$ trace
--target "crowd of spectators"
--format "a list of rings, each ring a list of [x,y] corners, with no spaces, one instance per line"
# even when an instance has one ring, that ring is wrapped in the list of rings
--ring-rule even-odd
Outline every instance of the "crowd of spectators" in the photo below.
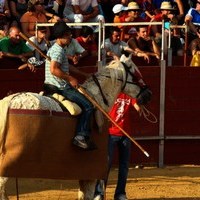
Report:
[[[173,55],[183,56],[184,50],[185,34],[184,29],[170,29],[169,25],[179,25],[188,24],[189,28],[188,37],[188,55],[194,54],[194,48],[197,52],[199,50],[200,36],[199,28],[200,18],[200,0],[189,0],[185,1],[181,0],[110,0],[82,0],[80,1],[74,0],[0,0],[0,38],[8,37],[9,33],[9,28],[16,27],[25,35],[29,38],[34,37],[36,33],[35,28],[36,23],[53,23],[62,20],[67,23],[96,22],[100,20],[110,23],[141,22],[157,22],[165,20],[165,41],[167,45],[169,34],[170,32],[172,37],[171,44]],[[150,25],[142,28],[144,32],[143,36],[139,29],[136,25],[126,26],[119,25],[117,26],[120,30],[120,36],[118,39],[123,42],[127,43],[128,47],[132,49],[135,54],[140,53],[153,56],[159,59],[160,57],[160,51],[158,54],[158,49],[160,49],[162,37],[161,32],[161,26],[157,25]],[[72,41],[77,38],[76,40],[83,49],[76,52],[72,55],[68,55],[68,59],[72,61],[75,65],[79,60],[86,55],[94,55],[94,52],[97,52],[97,46],[94,45],[99,41],[95,40],[94,33],[99,31],[96,27],[92,26],[85,32],[90,32],[90,34],[84,33],[85,29],[81,26],[74,26],[73,29]],[[51,28],[47,27],[43,31],[45,31],[45,41],[52,39]],[[83,41],[88,41],[92,46],[91,52],[88,53],[90,45],[83,44]],[[105,32],[108,40],[111,35],[107,35],[112,27],[106,27],[110,30]],[[147,47],[151,42],[151,48]],[[84,48],[88,48],[86,52]],[[138,47],[136,49],[136,42]],[[155,51],[155,45],[157,50]]]

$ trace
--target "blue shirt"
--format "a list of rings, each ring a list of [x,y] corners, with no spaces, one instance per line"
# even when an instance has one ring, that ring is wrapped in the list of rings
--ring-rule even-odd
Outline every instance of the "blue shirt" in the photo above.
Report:
[[[69,73],[69,65],[68,60],[65,53],[64,48],[60,46],[56,43],[48,50],[47,55],[48,56],[50,57],[51,61],[54,61],[60,63],[61,66],[60,67],[63,72]],[[57,87],[62,90],[65,86],[67,82],[64,80],[53,75],[50,71],[50,61],[46,60],[45,67],[45,83],[53,85]]]
[[[190,8],[187,14],[187,16],[193,17],[192,18],[192,22],[195,23],[200,23],[200,13],[196,10],[194,8]]]

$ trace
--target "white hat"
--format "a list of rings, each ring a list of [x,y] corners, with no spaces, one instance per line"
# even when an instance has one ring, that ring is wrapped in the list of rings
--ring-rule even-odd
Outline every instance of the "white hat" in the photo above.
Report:
[[[140,10],[140,9],[139,5],[135,2],[130,2],[128,5],[128,10]]]
[[[113,8],[112,10],[114,14],[119,13],[119,12],[128,10],[128,7],[126,7],[121,4],[116,4]]]
[[[161,10],[175,10],[172,6],[170,2],[165,1],[161,3],[160,11]]]

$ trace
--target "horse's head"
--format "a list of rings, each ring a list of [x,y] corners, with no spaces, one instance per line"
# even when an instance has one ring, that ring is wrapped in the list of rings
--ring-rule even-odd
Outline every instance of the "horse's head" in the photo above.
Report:
[[[125,52],[121,55],[120,61],[112,61],[107,67],[111,69],[111,76],[112,80],[114,76],[115,79],[114,80],[119,82],[120,80],[121,82],[121,92],[123,92],[134,98],[138,98],[145,89],[145,93],[147,87],[140,72],[138,68],[134,63],[132,59],[132,54],[127,54],[129,53]],[[151,94],[152,93],[148,90],[147,95],[148,97],[145,96],[146,100],[140,100],[140,104],[144,104],[149,101]]]
[[[86,80],[82,86],[87,89],[87,93],[88,92],[94,97],[96,101],[100,103],[100,104],[105,110],[112,105],[113,105],[115,99],[120,92],[123,92],[130,96],[134,98],[138,98],[138,94],[140,94],[141,90],[141,88],[145,85],[143,81],[142,77],[136,65],[133,63],[131,54],[127,56],[123,54],[120,60],[114,60],[112,61],[98,72],[95,75],[98,81],[98,84],[96,83],[97,81],[92,79],[94,79],[94,76]],[[101,89],[108,102],[108,106],[104,103],[103,99],[103,95],[100,93]]]

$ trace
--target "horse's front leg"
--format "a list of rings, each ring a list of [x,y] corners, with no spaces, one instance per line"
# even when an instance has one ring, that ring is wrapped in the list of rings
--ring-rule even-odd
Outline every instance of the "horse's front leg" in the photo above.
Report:
[[[96,180],[79,180],[79,188],[80,186],[78,193],[78,200],[92,200],[94,199],[94,195],[96,183]]]
[[[9,200],[9,199],[6,193],[6,184],[8,180],[8,178],[6,177],[0,177],[0,200]]]

